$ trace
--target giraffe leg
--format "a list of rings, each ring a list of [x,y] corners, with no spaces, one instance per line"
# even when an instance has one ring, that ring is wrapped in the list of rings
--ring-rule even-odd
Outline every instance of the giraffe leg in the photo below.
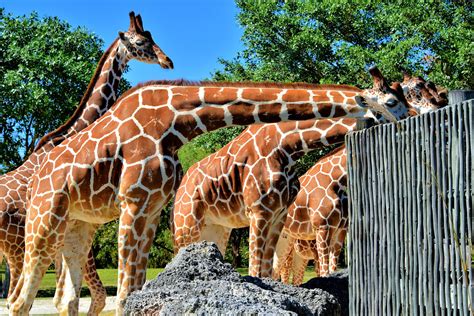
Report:
[[[336,271],[340,254],[341,252],[347,231],[346,229],[339,229],[335,235],[336,235],[333,239],[331,243],[330,256],[329,272],[331,273]]]
[[[199,240],[203,240],[216,243],[222,255],[224,256],[227,245],[232,229],[224,226],[213,224],[204,224],[201,230],[201,235]]]
[[[278,272],[281,277],[281,282],[287,284],[291,283],[290,282],[290,277],[292,270],[293,263],[293,259],[295,255],[295,253],[293,249],[291,249],[290,253],[288,253],[286,257],[282,258],[282,259],[281,267]]]
[[[329,226],[325,225],[321,226],[317,229],[317,247],[319,266],[319,276],[327,276],[329,272]]]
[[[282,282],[288,283],[284,281],[283,270],[289,259],[291,266],[291,259],[293,248],[294,240],[284,229],[281,233],[277,243],[275,252],[273,260],[273,268],[272,277],[277,280],[281,278]],[[284,270],[288,272],[288,278],[289,276],[289,270]]]
[[[54,301],[60,315],[78,315],[78,310],[80,294],[83,276],[83,269],[87,260],[87,255],[90,250],[92,240],[98,225],[80,221],[69,221],[64,240],[64,246],[61,251],[62,256],[62,260],[60,280],[59,284],[65,286],[63,291],[56,290]]]
[[[5,257],[10,269],[10,279],[8,293],[8,298],[11,295],[20,277],[22,271],[23,261],[23,249],[20,249],[20,254],[8,256],[5,256]]]
[[[190,203],[180,203],[178,207],[175,207],[173,217],[173,235],[175,255],[179,249],[197,241],[201,240],[201,235],[204,224],[204,213],[203,208],[200,202]]]
[[[131,292],[141,289],[146,279],[146,269],[149,251],[153,242],[159,221],[160,211],[151,212],[152,215],[146,216],[148,210],[156,210],[160,208],[148,206],[146,209],[144,204],[133,203],[127,200],[121,202],[121,212],[119,225],[118,244],[119,259],[117,297],[117,306],[116,315],[122,315],[123,308],[127,297]],[[169,200],[164,200],[164,204]]]
[[[298,286],[302,284],[303,283],[304,275],[306,268],[308,264],[309,260],[302,257],[295,252],[294,252],[292,268],[293,273],[293,277],[292,284]]]
[[[287,210],[271,211],[266,208],[260,206],[252,207],[250,218],[250,235],[249,239],[250,261],[249,273],[251,276],[264,277],[272,277],[273,259],[277,242],[284,224],[284,220],[287,214]]]
[[[106,300],[107,294],[106,290],[103,284],[100,279],[96,269],[95,262],[92,249],[88,253],[87,261],[84,268],[85,272],[84,274],[84,278],[89,288],[91,295],[91,304],[88,313],[89,316],[98,315],[104,308],[106,304]]]
[[[57,194],[50,199],[40,200],[39,207],[30,207],[26,224],[25,247],[25,252],[24,263],[22,273],[9,299],[11,315],[27,315],[30,309],[36,295],[42,279],[47,269],[53,260],[57,250],[61,245],[64,239],[64,234],[67,224],[66,219],[67,199],[65,195],[61,194]],[[33,199],[30,204],[35,205],[35,200]]]

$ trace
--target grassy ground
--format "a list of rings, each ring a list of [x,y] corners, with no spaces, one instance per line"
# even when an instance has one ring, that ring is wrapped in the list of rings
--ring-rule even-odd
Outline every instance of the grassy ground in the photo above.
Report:
[[[117,269],[99,269],[98,272],[101,279],[105,287],[113,291],[117,284]],[[47,272],[41,283],[40,290],[43,290],[38,293],[42,296],[50,296],[54,295],[55,283],[55,275],[54,271],[47,271]],[[147,269],[147,281],[154,278],[164,269]],[[304,281],[305,282],[314,277],[315,277],[314,268],[312,267],[308,267],[305,274]],[[244,276],[248,274],[247,268],[238,268],[237,270],[240,274]],[[83,282],[83,288],[88,286]]]

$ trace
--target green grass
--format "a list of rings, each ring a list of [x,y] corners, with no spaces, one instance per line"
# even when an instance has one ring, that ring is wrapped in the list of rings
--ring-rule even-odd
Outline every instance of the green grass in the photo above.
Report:
[[[106,287],[117,286],[117,269],[97,269],[101,280]],[[55,275],[54,271],[47,271],[47,272],[42,281],[40,287],[42,289],[55,288]],[[158,269],[147,269],[147,280],[155,278],[163,269],[162,268]],[[85,282],[83,282],[83,286],[86,286]]]
[[[99,276],[105,287],[108,288],[108,292],[113,292],[117,285],[117,269],[98,269]],[[54,295],[55,283],[55,275],[54,271],[49,270],[45,275],[41,283],[40,288],[39,296],[43,296],[46,297]],[[156,269],[147,269],[147,280],[154,279],[159,273],[163,271],[163,268]],[[308,267],[305,272],[304,281],[305,282],[314,277],[315,277],[314,268],[312,267]],[[248,268],[238,268],[237,271],[243,276],[248,275]],[[83,288],[87,287],[84,281],[83,283]]]

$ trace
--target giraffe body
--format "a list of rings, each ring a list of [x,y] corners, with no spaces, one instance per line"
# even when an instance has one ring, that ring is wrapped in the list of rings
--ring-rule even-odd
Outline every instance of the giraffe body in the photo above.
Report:
[[[129,60],[136,59],[153,63],[160,63],[163,68],[172,68],[171,60],[155,44],[153,57],[147,56],[151,53],[139,53],[136,44],[130,42],[129,38],[140,39],[144,41],[144,45],[152,44],[151,35],[143,36],[143,28],[140,15],[136,17],[130,13],[130,29],[122,35],[123,39],[116,39],[104,53],[90,82],[86,92],[80,104],[72,116],[64,125],[43,137],[38,143],[35,150],[20,167],[0,177],[0,250],[6,258],[10,268],[11,274],[9,295],[10,295],[18,281],[22,269],[25,249],[25,225],[27,205],[27,189],[32,175],[36,172],[46,156],[56,145],[85,128],[106,112],[115,101],[118,87],[124,68]],[[106,292],[98,276],[92,252],[89,251],[83,255],[86,260],[83,265],[85,272],[84,277],[90,289],[92,298],[89,315],[96,315],[105,307]],[[71,292],[71,287],[65,287],[66,269],[60,265],[62,260],[59,256],[56,260],[57,275],[58,279],[54,302],[60,312],[67,311],[72,300],[76,300],[76,293]]]
[[[11,315],[26,314],[34,299],[40,282],[55,253],[59,251],[67,265],[67,276],[78,292],[82,275],[81,267],[85,262],[85,250],[90,248],[91,236],[99,225],[119,217],[119,236],[118,315],[122,310],[124,300],[130,292],[141,288],[144,282],[149,250],[155,235],[161,208],[169,201],[180,179],[181,170],[176,151],[190,139],[204,132],[231,125],[248,125],[253,123],[338,117],[374,117],[373,108],[377,108],[386,115],[397,118],[406,114],[401,108],[405,105],[398,94],[387,86],[378,72],[374,77],[376,88],[367,92],[352,87],[353,96],[348,97],[339,93],[328,93],[327,86],[302,85],[201,83],[197,84],[155,82],[141,85],[126,92],[107,113],[79,133],[64,141],[50,152],[31,181],[31,200],[28,208],[25,238],[25,262],[20,280],[9,299],[11,303]],[[384,109],[387,103],[390,110]],[[76,312],[76,307],[69,310]]]
[[[293,272],[293,284],[298,285],[302,283],[301,271],[304,270],[309,260],[314,259],[316,273],[321,276],[325,276],[330,273],[336,271],[338,260],[347,231],[348,226],[347,173],[346,167],[347,155],[344,145],[321,159],[300,178],[301,188],[294,201],[289,208],[288,215],[280,240],[278,241],[274,265],[275,272],[274,278],[281,277],[283,282],[289,283],[289,275]],[[405,75],[401,86],[411,109],[411,114],[415,115],[435,110],[444,106],[448,103],[446,95],[439,94],[434,84],[427,82],[422,77],[412,77]],[[301,252],[303,242],[307,245],[306,250]]]
[[[318,120],[252,125],[227,145],[192,166],[185,175],[177,191],[174,206],[174,241],[177,249],[190,243],[202,240],[213,241],[219,246],[220,252],[224,252],[232,228],[250,227],[249,250],[255,252],[266,248],[258,241],[277,239],[286,215],[286,209],[293,201],[299,189],[299,183],[293,167],[297,160],[306,153],[319,147],[343,142],[346,133],[355,129],[356,119],[326,119]],[[259,265],[266,263],[252,263],[251,267],[259,269]],[[262,221],[261,227],[252,223]],[[250,274],[256,274],[255,270],[250,270]]]

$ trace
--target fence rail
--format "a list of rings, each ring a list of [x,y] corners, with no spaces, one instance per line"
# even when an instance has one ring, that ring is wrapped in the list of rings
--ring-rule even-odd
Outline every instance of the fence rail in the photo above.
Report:
[[[474,193],[474,102],[472,100],[394,124],[387,124],[352,133],[347,138],[350,207],[349,258],[349,277],[350,315],[474,315],[473,211]]]

